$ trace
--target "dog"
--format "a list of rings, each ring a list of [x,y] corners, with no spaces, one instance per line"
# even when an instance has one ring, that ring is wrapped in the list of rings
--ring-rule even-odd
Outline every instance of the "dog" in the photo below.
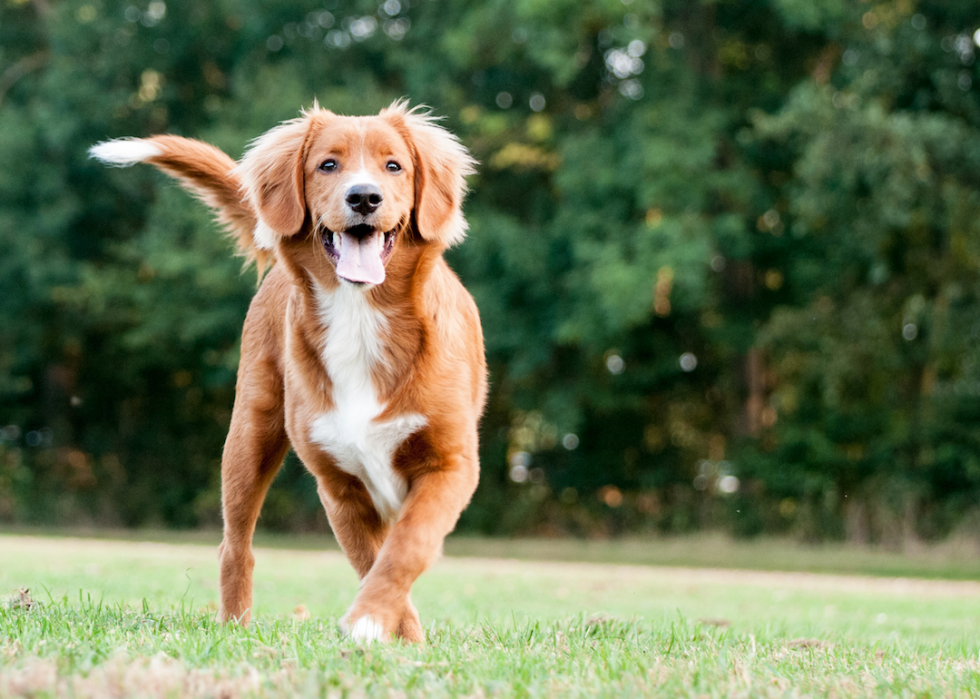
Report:
[[[318,493],[333,532],[360,579],[360,589],[339,625],[352,639],[424,642],[424,632],[409,593],[415,580],[433,563],[478,484],[478,423],[486,401],[488,375],[477,305],[442,257],[446,248],[462,240],[468,227],[460,208],[476,164],[462,144],[430,115],[398,101],[373,116],[340,116],[315,105],[254,140],[238,163],[217,148],[199,141],[168,135],[107,141],[91,147],[90,155],[110,165],[127,166],[145,161],[170,175],[214,210],[244,253],[262,269],[272,263],[250,305],[244,325],[234,407],[222,461],[223,540],[220,546],[220,620],[248,624],[252,607],[253,533],[266,492],[291,446],[316,480]]]

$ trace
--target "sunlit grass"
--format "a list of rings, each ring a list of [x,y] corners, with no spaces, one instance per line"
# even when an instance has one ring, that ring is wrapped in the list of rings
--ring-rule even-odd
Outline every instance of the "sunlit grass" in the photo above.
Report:
[[[918,544],[899,551],[880,546],[862,546],[837,543],[805,544],[790,538],[763,537],[748,539],[733,539],[719,532],[665,537],[626,537],[609,540],[488,538],[455,535],[446,540],[446,555],[458,557],[488,557],[524,560],[607,563],[615,564],[772,570],[972,580],[980,580],[980,542],[975,538],[954,538],[938,544]],[[222,535],[217,530],[69,530],[62,528],[18,527],[9,526],[0,529],[0,534],[118,540],[165,543],[191,543],[217,546]],[[330,534],[282,534],[260,530],[256,535],[256,545],[264,548],[319,551],[340,549]]]
[[[418,581],[414,594],[429,640],[424,647],[355,645],[340,636],[335,624],[356,592],[357,580],[339,553],[261,549],[257,553],[254,624],[247,630],[215,624],[217,561],[212,546],[0,536],[0,596],[28,586],[33,604],[0,603],[0,696],[86,695],[123,696],[241,695],[286,696],[635,696],[653,693],[690,696],[883,695],[895,694],[968,695],[980,693],[980,585],[972,583],[585,564],[446,558]]]

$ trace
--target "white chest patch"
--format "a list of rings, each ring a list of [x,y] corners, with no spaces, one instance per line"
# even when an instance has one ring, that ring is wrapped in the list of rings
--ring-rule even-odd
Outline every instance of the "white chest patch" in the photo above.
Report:
[[[371,374],[372,367],[383,358],[381,336],[388,325],[384,315],[372,307],[361,290],[343,282],[334,292],[320,291],[318,297],[320,316],[328,330],[322,358],[332,383],[334,409],[314,419],[310,428],[310,439],[330,454],[344,471],[359,478],[365,485],[380,516],[387,521],[396,520],[407,492],[405,480],[391,468],[393,455],[403,441],[426,424],[425,417],[414,412],[383,421],[376,420],[385,408],[378,400]]]

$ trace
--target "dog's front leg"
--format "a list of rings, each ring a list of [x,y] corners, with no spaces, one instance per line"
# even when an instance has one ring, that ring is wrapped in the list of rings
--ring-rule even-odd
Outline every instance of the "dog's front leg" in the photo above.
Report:
[[[317,490],[335,536],[357,573],[359,580],[363,580],[370,571],[388,534],[389,527],[378,515],[364,487],[355,480],[356,485],[334,484],[335,497],[331,497],[330,490],[321,482]],[[395,630],[395,635],[409,642],[423,642],[424,635],[416,609],[409,598],[403,615]],[[351,631],[346,614],[340,621],[340,625],[346,632]]]
[[[417,642],[423,640],[418,618],[409,596],[413,583],[434,561],[441,552],[443,540],[451,531],[476,488],[478,477],[478,457],[474,454],[451,458],[443,470],[431,471],[417,477],[412,483],[400,517],[393,526],[371,569],[363,579],[361,588],[345,617],[352,637],[359,640],[387,640],[394,631],[407,640]]]
[[[219,621],[236,621],[246,626],[250,619],[252,603],[252,574],[254,566],[252,540],[256,523],[267,491],[282,462],[288,447],[281,404],[281,391],[263,391],[262,401],[253,392],[254,386],[243,387],[241,380],[222,459],[222,496],[224,527],[223,539],[219,549],[221,602]]]

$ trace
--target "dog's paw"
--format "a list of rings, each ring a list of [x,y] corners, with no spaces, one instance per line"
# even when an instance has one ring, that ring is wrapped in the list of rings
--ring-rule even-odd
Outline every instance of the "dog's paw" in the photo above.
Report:
[[[351,639],[357,641],[383,641],[387,640],[389,634],[385,632],[384,627],[369,615],[365,615],[356,620],[350,627],[348,634]]]

